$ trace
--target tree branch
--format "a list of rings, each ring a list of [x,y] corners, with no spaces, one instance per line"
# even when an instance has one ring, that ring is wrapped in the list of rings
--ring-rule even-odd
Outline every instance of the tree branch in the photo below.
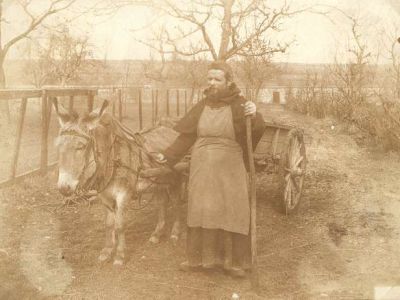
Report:
[[[65,4],[60,7],[56,7],[60,3],[66,2],[63,0],[53,0],[46,11],[40,16],[33,18],[28,28],[27,27],[24,31],[13,38],[4,45],[4,47],[3,51],[4,55],[8,52],[9,48],[22,39],[26,37],[33,31],[46,19],[50,16],[54,14],[67,9],[78,0],[68,0]]]

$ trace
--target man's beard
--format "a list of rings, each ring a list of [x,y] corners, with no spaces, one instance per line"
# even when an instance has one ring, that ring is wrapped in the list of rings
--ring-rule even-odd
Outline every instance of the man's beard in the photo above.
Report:
[[[217,95],[219,93],[224,91],[226,89],[222,88],[221,89],[214,87],[209,87],[208,91],[209,93],[209,95]]]

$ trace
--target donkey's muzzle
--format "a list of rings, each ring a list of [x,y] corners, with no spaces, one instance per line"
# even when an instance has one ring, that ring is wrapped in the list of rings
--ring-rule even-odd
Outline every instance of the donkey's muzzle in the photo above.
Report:
[[[75,191],[78,184],[78,180],[77,180],[70,175],[69,173],[62,171],[59,172],[58,185],[58,189],[61,194],[65,196],[69,196]]]
[[[74,189],[67,185],[60,185],[62,186],[58,186],[58,189],[60,193],[64,196],[71,196],[74,191]]]

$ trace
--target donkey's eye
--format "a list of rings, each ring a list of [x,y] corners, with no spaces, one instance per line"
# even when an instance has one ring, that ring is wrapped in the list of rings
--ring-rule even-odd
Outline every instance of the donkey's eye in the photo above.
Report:
[[[74,149],[79,150],[84,150],[86,146],[83,144],[79,145]]]

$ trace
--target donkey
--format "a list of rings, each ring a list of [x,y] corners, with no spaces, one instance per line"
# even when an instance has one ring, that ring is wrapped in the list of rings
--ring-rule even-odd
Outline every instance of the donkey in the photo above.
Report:
[[[180,226],[180,200],[182,183],[180,174],[175,172],[156,179],[141,178],[141,170],[162,166],[152,157],[152,152],[160,152],[178,135],[173,129],[163,126],[159,126],[143,133],[133,133],[109,114],[105,112],[109,102],[105,100],[100,108],[80,116],[75,112],[70,113],[54,99],[53,103],[60,123],[60,128],[57,143],[59,150],[59,161],[58,190],[65,196],[84,191],[93,190],[97,191],[97,195],[105,209],[106,238],[105,245],[98,258],[101,263],[110,260],[114,256],[114,265],[123,265],[125,256],[125,222],[124,218],[129,200],[136,197],[144,192],[154,192],[153,197],[159,199],[158,221],[155,229],[150,238],[150,242],[157,243],[165,232],[165,225],[166,203],[169,196],[173,201],[175,214],[170,238],[177,242],[181,230]],[[151,137],[158,137],[158,141],[148,142]]]

